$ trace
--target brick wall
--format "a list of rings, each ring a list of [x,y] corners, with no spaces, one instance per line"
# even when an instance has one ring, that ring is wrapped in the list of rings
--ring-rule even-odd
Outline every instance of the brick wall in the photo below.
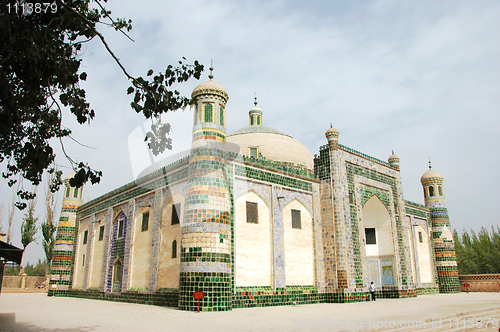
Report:
[[[469,292],[500,292],[500,274],[479,274],[477,275],[460,275],[459,277],[460,287],[462,292],[467,292],[466,287],[464,286],[465,282],[469,284]]]

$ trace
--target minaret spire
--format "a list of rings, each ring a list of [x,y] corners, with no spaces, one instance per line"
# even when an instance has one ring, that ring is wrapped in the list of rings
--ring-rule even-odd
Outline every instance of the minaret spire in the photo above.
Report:
[[[211,67],[209,68],[210,72],[209,76],[208,76],[210,80],[212,80],[214,76],[213,75],[213,58],[211,61]]]

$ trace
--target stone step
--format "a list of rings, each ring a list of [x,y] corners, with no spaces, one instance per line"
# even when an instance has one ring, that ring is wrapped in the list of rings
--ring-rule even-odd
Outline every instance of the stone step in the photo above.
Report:
[[[476,326],[472,327],[458,327],[454,329],[450,329],[445,331],[451,332],[455,332],[476,331],[500,331],[500,310],[494,314],[487,316],[479,317],[479,316],[474,319]]]
[[[473,319],[475,323],[479,319],[486,324],[484,320],[490,318],[491,320],[498,319],[497,329],[500,327],[500,307],[494,307],[492,308],[486,308],[454,314],[451,314],[439,317],[435,317],[417,321],[420,323],[416,326],[388,328],[378,328],[363,330],[364,331],[376,332],[381,331],[396,331],[400,332],[415,331],[427,332],[428,331],[464,331],[477,330],[477,327],[472,328],[460,326],[465,319],[466,325],[469,319]],[[492,325],[490,321],[488,328],[489,329]]]

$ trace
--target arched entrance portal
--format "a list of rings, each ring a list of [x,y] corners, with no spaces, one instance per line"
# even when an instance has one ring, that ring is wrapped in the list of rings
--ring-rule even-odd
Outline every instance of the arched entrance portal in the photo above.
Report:
[[[392,286],[396,283],[394,275],[394,244],[391,219],[389,212],[377,196],[372,196],[365,204],[363,208],[363,219],[360,225],[360,230],[363,235],[366,261],[367,266],[366,271],[368,279],[368,283],[373,281],[376,286]]]
[[[121,259],[118,258],[113,265],[112,290],[113,293],[118,293],[121,291],[122,275],[122,264]]]

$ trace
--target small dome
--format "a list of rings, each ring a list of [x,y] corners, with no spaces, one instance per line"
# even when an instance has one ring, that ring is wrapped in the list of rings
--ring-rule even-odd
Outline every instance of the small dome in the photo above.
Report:
[[[228,94],[225,88],[221,85],[211,80],[206,82],[205,82],[198,85],[193,91],[191,95],[192,98],[205,94],[214,94],[220,96],[226,101],[228,100]]]
[[[251,115],[257,113],[261,115],[263,114],[262,108],[261,110],[259,107],[255,106],[254,107],[250,109],[249,114]]]
[[[338,130],[332,127],[331,127],[326,131],[325,135],[328,140],[329,137],[333,137],[338,139],[339,135],[339,134]]]
[[[388,161],[389,163],[394,162],[399,162],[400,160],[400,159],[396,154],[395,156],[394,151],[391,156],[388,159]]]
[[[426,172],[425,172],[421,178],[421,180],[422,184],[425,180],[433,178],[438,178],[443,179],[443,176],[438,172],[434,170],[430,169]]]

